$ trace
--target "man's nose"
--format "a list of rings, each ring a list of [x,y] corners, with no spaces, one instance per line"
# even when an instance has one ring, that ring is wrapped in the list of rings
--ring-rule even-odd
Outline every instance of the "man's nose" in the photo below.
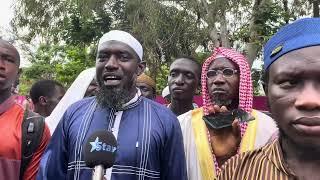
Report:
[[[4,69],[6,69],[6,64],[5,60],[0,57],[0,69],[6,70]]]
[[[319,109],[320,111],[320,92],[318,88],[312,83],[309,83],[305,85],[305,86],[302,90],[302,91],[297,97],[295,103],[295,105],[297,109],[310,110]]]
[[[175,83],[179,85],[183,85],[184,83],[184,78],[182,74],[179,74],[175,81]]]
[[[118,61],[116,55],[111,55],[109,59],[107,61],[105,65],[105,68],[109,70],[113,70],[118,69],[118,64],[119,66]]]
[[[214,79],[213,78],[213,83],[216,84],[224,84],[225,82],[225,78],[224,78],[222,73],[218,73]]]

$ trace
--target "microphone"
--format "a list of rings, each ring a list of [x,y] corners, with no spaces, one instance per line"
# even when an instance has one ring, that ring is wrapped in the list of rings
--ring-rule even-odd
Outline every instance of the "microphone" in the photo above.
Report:
[[[112,133],[108,131],[98,131],[96,132],[95,132],[89,137],[84,145],[84,160],[87,166],[94,169],[92,177],[92,180],[103,180],[104,174],[104,170],[108,168],[112,167],[115,161],[115,157],[117,148],[117,143],[116,139]]]

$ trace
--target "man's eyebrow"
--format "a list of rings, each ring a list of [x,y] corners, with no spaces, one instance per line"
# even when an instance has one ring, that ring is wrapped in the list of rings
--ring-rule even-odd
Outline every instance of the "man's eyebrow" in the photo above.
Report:
[[[195,74],[190,70],[186,70],[178,68],[173,68],[175,69],[170,70],[170,72],[177,72],[186,73]]]
[[[214,67],[207,69],[209,70],[213,70],[222,69],[226,68],[237,69],[236,67],[232,67],[231,65],[222,65],[218,67]]]
[[[128,51],[124,50],[117,50],[115,51],[107,49],[101,49],[103,50],[99,50],[98,53],[106,53],[104,54],[108,53],[123,54],[127,54],[131,55],[132,54]]]
[[[297,76],[301,75],[305,73],[305,70],[289,69],[290,68],[286,69],[280,71],[276,73],[275,72],[275,77],[282,76]]]
[[[7,52],[3,53],[0,53],[0,56],[3,57],[10,57],[14,58],[14,55],[13,55],[9,53],[5,53]]]
[[[130,54],[130,52],[125,50],[119,50],[120,53],[126,53]]]
[[[168,72],[179,71],[179,69],[175,68],[174,68],[172,69]]]
[[[105,50],[100,50],[99,49],[98,54],[104,54],[109,53]]]

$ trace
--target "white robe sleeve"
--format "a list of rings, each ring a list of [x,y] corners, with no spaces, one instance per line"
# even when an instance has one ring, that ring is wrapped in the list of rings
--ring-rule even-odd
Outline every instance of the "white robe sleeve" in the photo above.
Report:
[[[179,116],[178,117],[178,121],[179,120],[182,132],[186,161],[187,170],[188,178],[190,180],[199,180],[203,179],[201,173],[201,171],[198,157],[197,150],[195,142],[194,133],[192,125],[192,110],[188,112],[183,114]]]
[[[258,122],[257,131],[255,145],[255,149],[259,148],[263,146],[268,143],[269,140],[275,132],[279,131],[275,122],[272,118],[265,114],[259,111],[255,110],[256,114],[258,117]]]

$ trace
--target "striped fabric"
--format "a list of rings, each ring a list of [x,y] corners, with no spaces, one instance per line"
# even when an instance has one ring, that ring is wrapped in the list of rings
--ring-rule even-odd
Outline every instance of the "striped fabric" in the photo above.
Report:
[[[275,140],[274,142],[256,150],[240,154],[228,160],[228,162],[224,165],[220,174],[219,175],[218,180],[293,180],[298,179],[289,170],[284,162],[284,161],[279,141]]]

